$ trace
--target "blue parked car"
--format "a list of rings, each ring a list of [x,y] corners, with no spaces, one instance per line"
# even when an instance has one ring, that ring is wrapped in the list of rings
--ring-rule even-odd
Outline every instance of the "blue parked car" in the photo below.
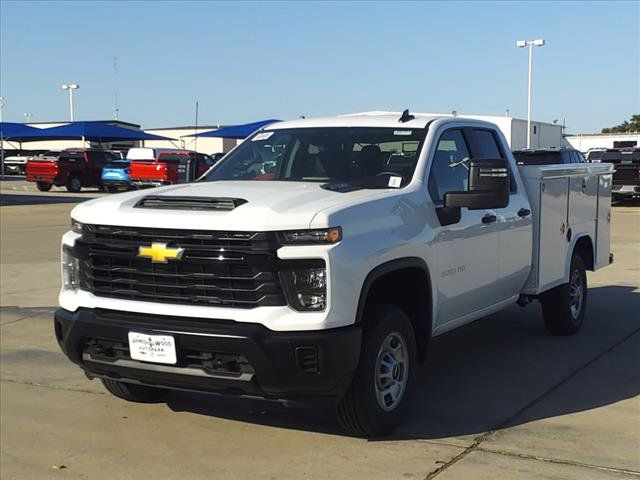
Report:
[[[115,160],[105,163],[102,171],[101,182],[104,187],[111,193],[121,190],[127,190],[131,188],[131,184],[129,175],[130,169],[130,161],[123,159],[121,160]]]

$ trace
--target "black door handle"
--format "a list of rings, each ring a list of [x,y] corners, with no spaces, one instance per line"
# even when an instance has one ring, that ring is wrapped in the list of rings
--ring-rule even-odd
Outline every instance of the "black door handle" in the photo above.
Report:
[[[530,210],[525,208],[521,208],[517,213],[519,217],[525,217],[529,216],[531,212]]]
[[[495,222],[497,218],[496,215],[491,214],[487,214],[482,217],[482,222],[486,224]]]

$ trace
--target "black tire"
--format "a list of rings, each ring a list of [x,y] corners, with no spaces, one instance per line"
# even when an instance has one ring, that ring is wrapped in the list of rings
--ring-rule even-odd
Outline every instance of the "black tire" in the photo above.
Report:
[[[572,335],[578,332],[583,323],[587,304],[587,280],[584,262],[581,256],[574,252],[572,256],[568,283],[559,286],[543,294],[541,300],[544,321],[547,329],[552,335]]]
[[[406,410],[417,363],[415,336],[411,322],[405,313],[396,306],[388,305],[370,305],[365,314],[362,344],[359,364],[352,383],[347,392],[336,408],[336,416],[339,424],[346,431],[357,436],[376,437],[389,434],[400,422]],[[390,405],[392,409],[386,410],[382,407],[378,399],[380,388],[378,373],[382,373],[382,366],[379,361],[384,358],[381,351],[386,340],[399,336],[404,340],[406,367],[387,369],[387,375],[391,374],[389,381],[396,382],[396,372],[400,380],[404,379],[405,387],[400,391],[397,401]]]
[[[128,401],[142,403],[160,403],[166,401],[169,391],[170,390],[122,382],[110,379],[101,379],[104,386],[110,393],[117,397]]]
[[[105,186],[106,190],[110,193],[116,193],[120,190],[117,187],[113,186]]]
[[[52,186],[52,184],[43,182],[37,182],[37,188],[39,191],[46,192],[51,190]]]
[[[76,175],[74,175],[70,177],[69,178],[66,185],[67,192],[68,191],[73,193],[77,193],[81,191],[82,186],[82,182],[80,177]]]

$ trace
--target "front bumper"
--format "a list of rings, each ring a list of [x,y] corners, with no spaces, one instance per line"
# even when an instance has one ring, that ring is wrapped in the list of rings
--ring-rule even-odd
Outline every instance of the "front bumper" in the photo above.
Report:
[[[359,325],[320,331],[288,332],[274,332],[259,324],[219,320],[162,316],[108,310],[83,308],[76,312],[60,309],[56,311],[54,320],[56,337],[64,353],[91,377],[104,377],[122,381],[177,389],[257,396],[274,399],[320,404],[334,404],[342,397],[349,385],[357,366],[360,352],[361,330]],[[128,355],[128,332],[132,330],[152,334],[172,335],[175,339],[178,361],[177,365],[165,365],[131,360]]]

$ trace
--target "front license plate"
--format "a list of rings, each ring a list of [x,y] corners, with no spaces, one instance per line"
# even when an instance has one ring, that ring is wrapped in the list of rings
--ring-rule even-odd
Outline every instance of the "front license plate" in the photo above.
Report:
[[[177,364],[175,341],[174,336],[162,335],[153,335],[130,331],[128,334],[130,357],[135,360],[166,364]]]

